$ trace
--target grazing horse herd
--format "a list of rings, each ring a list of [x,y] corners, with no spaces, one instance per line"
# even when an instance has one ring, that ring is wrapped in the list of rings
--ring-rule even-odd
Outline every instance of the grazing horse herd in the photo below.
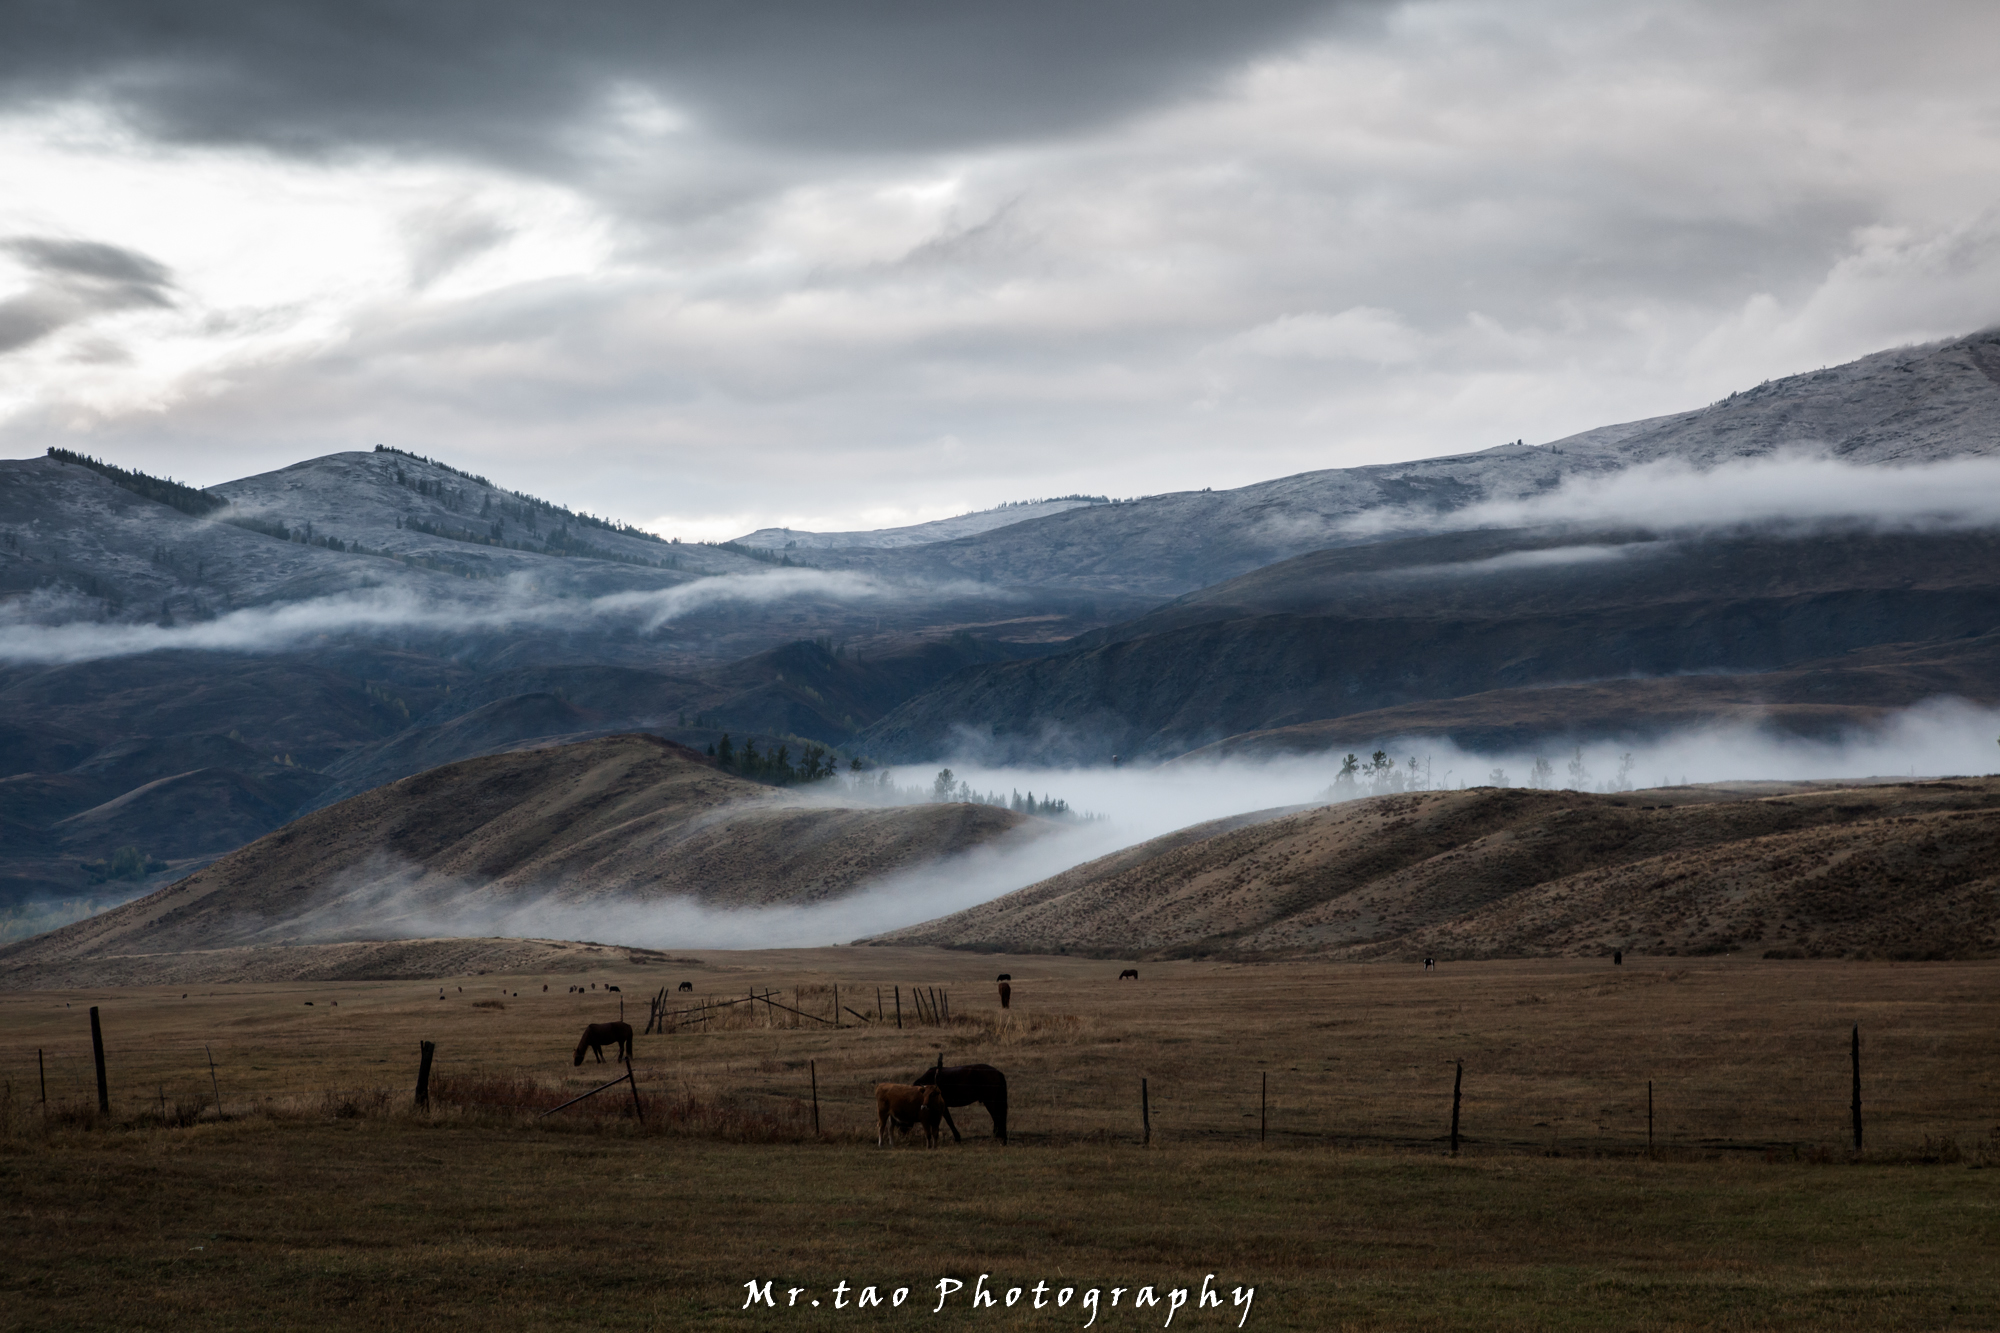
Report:
[[[985,1107],[992,1121],[994,1139],[1004,1145],[1007,1141],[1007,1083],[1003,1071],[985,1064],[944,1067],[941,1057],[936,1065],[923,1071],[908,1084],[882,1083],[875,1087],[879,1146],[893,1146],[895,1135],[921,1127],[928,1147],[940,1146],[940,1125],[950,1128],[955,1144],[963,1141],[949,1110],[977,1103]],[[627,1022],[589,1023],[574,1052],[573,1065],[580,1067],[588,1050],[604,1063],[603,1047],[614,1046],[618,1060],[630,1062],[633,1050],[633,1031]],[[1009,1006],[1011,974],[1000,974],[998,979],[1002,1008]],[[1125,969],[1118,978],[1137,980],[1136,969]],[[679,991],[692,991],[692,983],[681,982]]]

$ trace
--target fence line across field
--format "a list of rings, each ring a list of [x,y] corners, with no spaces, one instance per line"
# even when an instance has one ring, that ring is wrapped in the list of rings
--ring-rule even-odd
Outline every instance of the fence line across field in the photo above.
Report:
[[[1684,1077],[1648,1075],[1631,1068],[1591,1075],[1515,1073],[1503,1062],[1419,1060],[1408,1065],[1408,1084],[1390,1084],[1381,1069],[1246,1070],[1184,1078],[1149,1070],[1141,1081],[1137,1108],[1109,1082],[1070,1081],[1062,1065],[1017,1078],[1014,1119],[1033,1138],[1038,1118],[1052,1135],[1116,1133],[1137,1115],[1139,1137],[1206,1141],[1257,1138],[1283,1144],[1449,1144],[1454,1109],[1462,1143],[1474,1151],[1640,1154],[1651,1151],[1860,1151],[1863,1110],[1872,1150],[1939,1138],[1985,1144],[1993,1135],[1992,1088],[1979,1080],[1938,1084],[1898,1071],[1892,1042],[1864,1068],[1858,1026],[1742,1092],[1693,1068]],[[214,1035],[148,1039],[141,1047],[126,1047],[113,1010],[88,1047],[80,1031],[65,1041],[17,1048],[22,1068],[9,1068],[10,1100],[80,1108],[92,1100],[100,1049],[106,1066],[101,1105],[165,1117],[168,1105],[212,1104],[224,1113],[271,1104],[373,1099],[380,1089],[347,1092],[302,1086],[296,1066],[281,1076],[285,1091],[260,1092],[254,1038],[214,1042]],[[831,1088],[820,1088],[815,1061],[779,1080],[698,1070],[698,1081],[730,1099],[786,1098],[812,1108],[862,1107],[881,1063],[859,1053],[845,1061],[857,1079],[850,1088],[836,1061]],[[561,1093],[551,1070],[488,1060],[460,1045],[447,1077],[476,1080],[493,1067]],[[830,1025],[828,1020],[757,991],[668,1013],[677,1016],[756,1005]],[[920,1017],[949,1022],[948,991],[928,986],[911,991]],[[367,1038],[347,1036],[310,1045],[341,1055],[375,1049]],[[516,1103],[446,1098],[452,1104],[521,1109]],[[888,1019],[841,1006],[858,1019],[880,1023]],[[225,1072],[233,1083],[227,1104],[219,1084]],[[635,1097],[642,1075],[627,1069]]]

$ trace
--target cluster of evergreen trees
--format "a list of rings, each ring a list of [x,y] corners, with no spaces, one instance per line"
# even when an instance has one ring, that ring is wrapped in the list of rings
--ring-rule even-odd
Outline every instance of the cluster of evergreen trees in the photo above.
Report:
[[[712,541],[699,544],[741,555],[765,563],[783,567],[816,568],[776,551],[746,546],[730,541]]]
[[[1630,751],[1621,754],[1617,773],[1609,779],[1595,781],[1585,762],[1582,750],[1578,745],[1567,765],[1567,781],[1556,782],[1554,767],[1546,757],[1536,755],[1524,786],[1536,789],[1562,789],[1610,794],[1634,790],[1631,778],[1636,761]],[[1514,785],[1504,769],[1496,766],[1488,775],[1487,785],[1506,787]]]
[[[992,512],[1019,507],[1026,507],[1043,504],[1076,501],[1092,504],[1107,504],[1111,503],[1107,496],[1074,493],[1070,494],[1003,503],[983,512]]]
[[[789,745],[781,742],[776,749],[759,752],[753,739],[747,739],[739,749],[727,732],[718,741],[707,747],[707,754],[714,758],[722,768],[753,780],[780,786],[814,782],[835,776],[839,770],[837,758],[821,745],[807,742],[797,763],[792,762]]]
[[[995,792],[976,792],[946,767],[935,776],[929,798],[936,803],[956,802],[983,804],[1050,818],[1070,818],[1074,815],[1066,801],[1052,798],[1037,799],[1032,791],[1024,794],[1016,788],[1008,797]]]
[[[1366,763],[1350,752],[1343,757],[1340,768],[1327,795],[1328,799],[1339,800],[1364,795],[1378,795],[1396,792],[1430,790],[1432,785],[1429,762],[1420,763],[1414,756],[1408,757],[1407,768],[1401,766],[1383,750],[1377,749]]]
[[[1320,797],[1325,800],[1351,799],[1358,796],[1432,790],[1448,785],[1449,771],[1444,782],[1434,783],[1430,763],[1411,756],[1401,766],[1380,748],[1365,762],[1353,753],[1345,754],[1332,784]],[[1615,777],[1595,782],[1578,745],[1567,766],[1567,781],[1557,782],[1553,764],[1544,756],[1536,756],[1526,782],[1520,785],[1537,789],[1562,789],[1609,794],[1634,790],[1631,776],[1636,764],[1632,753],[1622,753]],[[1503,768],[1495,766],[1487,776],[1485,785],[1500,787],[1516,786]]]
[[[873,769],[858,757],[851,759],[844,778],[853,794],[873,804],[902,805],[963,802],[988,805],[1051,819],[1097,819],[1074,811],[1065,800],[1016,790],[1008,794],[975,791],[948,768],[940,771],[929,788],[894,785],[889,769]],[[787,742],[760,752],[753,738],[738,746],[727,732],[720,739],[705,749],[721,768],[752,780],[780,786],[820,782],[842,776],[838,756],[824,746],[807,741],[795,762]]]
[[[129,845],[120,848],[107,859],[81,863],[89,883],[95,885],[111,881],[132,881],[167,868],[167,863],[142,853],[138,847]]]
[[[62,463],[82,466],[99,473],[124,489],[196,516],[203,516],[230,505],[227,499],[167,478],[157,478],[139,471],[121,468],[90,456],[52,446],[47,449],[47,456]]]

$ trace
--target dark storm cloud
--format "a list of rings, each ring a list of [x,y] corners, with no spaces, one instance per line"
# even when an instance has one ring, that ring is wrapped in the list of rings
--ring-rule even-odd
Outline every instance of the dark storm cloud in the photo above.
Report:
[[[28,288],[0,302],[0,353],[27,346],[61,329],[99,314],[136,308],[170,306],[171,272],[165,266],[142,254],[105,243],[55,238],[18,237],[0,241],[0,250],[12,255],[34,275]]]
[[[0,17],[0,96],[16,102],[79,94],[120,105],[151,132],[182,141],[255,144],[312,153],[355,145],[461,151],[521,165],[553,166],[568,152],[570,130],[619,84],[647,89],[725,137],[795,147],[852,151],[919,150],[1060,134],[1200,90],[1233,65],[1341,15],[1379,11],[1385,0],[1024,0],[978,5],[899,0],[743,4],[726,0],[557,4],[527,0],[296,0],[287,4],[206,0],[27,0]]]

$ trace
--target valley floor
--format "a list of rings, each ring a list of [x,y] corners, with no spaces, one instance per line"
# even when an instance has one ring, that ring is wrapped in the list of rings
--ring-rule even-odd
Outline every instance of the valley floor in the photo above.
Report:
[[[640,1328],[896,1326],[1083,1328],[1082,1292],[1100,1290],[1099,1328],[1162,1327],[1168,1307],[1132,1309],[1136,1288],[1256,1287],[1247,1328],[2000,1328],[2000,1125],[2000,964],[1644,959],[1444,965],[1142,963],[1135,983],[1114,962],[880,948],[694,954],[638,963],[613,950],[588,971],[430,980],[0,994],[4,1323],[40,1328]],[[875,1148],[872,1085],[907,1078],[939,1056],[1007,1071],[1012,1134],[1002,1149],[978,1106],[954,1112],[963,1144]],[[538,1113],[623,1071],[570,1057],[583,1021],[648,1017],[647,997],[666,985],[679,1031],[636,1037],[643,1126],[623,1087],[543,1120]],[[1862,1030],[1865,1153],[1850,1154],[1850,1024]],[[113,1111],[95,1115],[88,1006],[102,1014]],[[797,1309],[743,1311],[746,1281],[803,1288]],[[420,1038],[438,1043],[432,1108],[411,1108]],[[968,1305],[978,1274],[1028,1291],[1013,1310]],[[1234,1328],[1242,1311],[1188,1305],[1173,1328]],[[919,1024],[912,988],[950,994],[950,1023]],[[838,983],[842,1029],[746,999],[751,993],[827,1015]],[[1452,1079],[1464,1061],[1461,1156],[1448,1156]],[[903,1308],[852,1309],[869,1285],[913,1289]],[[1079,1292],[1063,1310],[1029,1308],[1042,1281]],[[937,1281],[968,1283],[935,1317]],[[994,999],[995,973],[1012,973],[1013,1009]],[[1151,1145],[1142,1146],[1140,1079],[1151,1111]],[[38,1104],[38,1052],[51,1105]],[[1645,1146],[1650,1081],[1655,1148]]]

